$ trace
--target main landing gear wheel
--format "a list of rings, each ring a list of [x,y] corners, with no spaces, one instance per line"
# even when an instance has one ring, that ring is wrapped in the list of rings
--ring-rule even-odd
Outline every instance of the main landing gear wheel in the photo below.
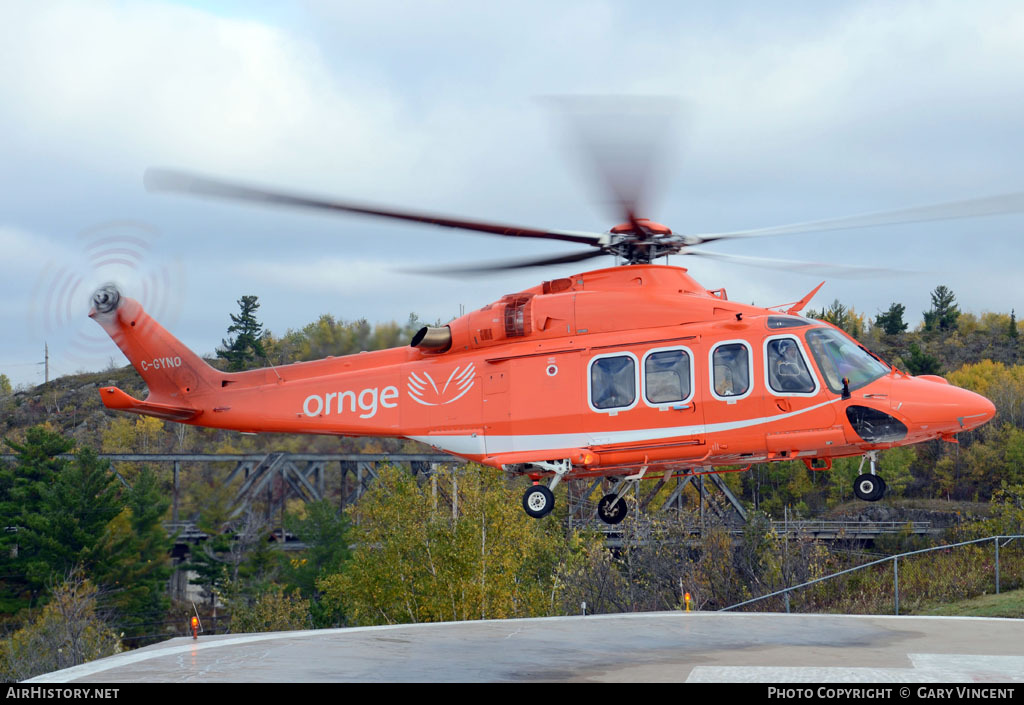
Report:
[[[619,497],[615,493],[611,493],[604,496],[598,503],[597,512],[600,519],[606,524],[615,525],[619,523],[624,519],[628,512],[628,508],[625,500]]]
[[[528,515],[535,518],[542,518],[552,511],[554,504],[554,500],[553,493],[546,487],[542,485],[533,485],[526,490],[523,499],[523,507]]]
[[[877,501],[882,498],[886,489],[886,485],[883,479],[879,475],[866,474],[858,476],[854,483],[854,493],[860,500],[872,502]]]

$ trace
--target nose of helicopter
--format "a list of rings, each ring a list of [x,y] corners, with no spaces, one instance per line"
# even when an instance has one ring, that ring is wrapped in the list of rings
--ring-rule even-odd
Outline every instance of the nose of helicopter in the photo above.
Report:
[[[918,377],[907,377],[894,380],[891,399],[893,409],[909,420],[917,430],[927,433],[955,433],[976,428],[990,421],[995,415],[996,409],[993,403],[982,395],[950,384],[941,377],[926,375]]]

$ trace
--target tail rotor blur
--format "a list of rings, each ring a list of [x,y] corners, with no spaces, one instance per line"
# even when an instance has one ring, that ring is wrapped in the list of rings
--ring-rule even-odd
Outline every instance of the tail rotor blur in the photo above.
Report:
[[[159,254],[160,231],[151,224],[134,220],[112,220],[79,231],[68,249],[58,254],[42,268],[37,278],[29,311],[29,327],[34,335],[40,335],[48,342],[53,358],[73,367],[94,367],[112,357],[116,351],[111,345],[109,338],[87,320],[88,307],[115,306],[119,292],[128,292],[156,315],[174,325],[180,313],[184,280],[183,269],[179,261]],[[96,301],[101,292],[106,298]]]

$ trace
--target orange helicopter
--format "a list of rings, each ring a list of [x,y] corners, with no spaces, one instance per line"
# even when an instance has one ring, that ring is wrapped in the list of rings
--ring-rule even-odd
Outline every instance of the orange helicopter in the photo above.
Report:
[[[570,263],[612,253],[626,265],[557,278],[503,298],[439,327],[423,327],[406,347],[233,373],[218,371],[196,355],[111,284],[93,294],[91,316],[105,329],[148,385],[149,396],[141,401],[112,386],[99,391],[108,408],[194,425],[244,431],[407,437],[454,455],[531,478],[522,503],[529,516],[542,517],[553,511],[553,488],[565,479],[616,477],[615,489],[600,500],[597,515],[607,523],[619,523],[627,513],[622,496],[636,481],[710,472],[761,462],[800,459],[811,469],[829,469],[835,457],[863,455],[854,491],[861,500],[877,501],[887,488],[875,465],[879,450],[936,439],[955,441],[956,434],[992,420],[996,409],[988,399],[929,375],[914,377],[886,363],[835,326],[799,315],[821,285],[795,303],[766,308],[729,301],[724,290],[706,290],[684,268],[651,263],[668,254],[693,254],[786,266],[820,266],[695,251],[694,246],[723,239],[1020,211],[1024,197],[1018,194],[761,230],[698,236],[674,234],[668,227],[637,216],[631,204],[623,201],[628,221],[604,233],[532,229],[393,210],[283,193],[168,170],[150,170],[146,175],[147,189],[379,216],[505,236],[556,239],[595,247],[575,254],[458,270],[481,271]]]

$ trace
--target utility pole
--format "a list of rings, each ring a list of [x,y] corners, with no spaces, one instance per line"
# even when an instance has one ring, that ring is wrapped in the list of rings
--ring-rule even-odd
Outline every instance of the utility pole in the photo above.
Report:
[[[44,384],[48,384],[49,378],[49,367],[48,362],[49,358],[48,351],[48,343],[44,342]]]

